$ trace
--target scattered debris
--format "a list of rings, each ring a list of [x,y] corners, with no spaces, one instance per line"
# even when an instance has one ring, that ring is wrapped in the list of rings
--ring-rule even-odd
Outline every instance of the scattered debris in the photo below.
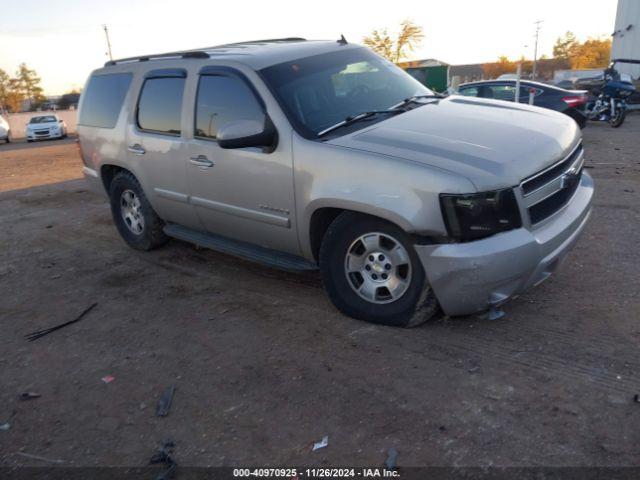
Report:
[[[466,370],[470,373],[474,373],[478,372],[480,367],[478,366],[474,366],[467,369],[469,370]]]
[[[34,332],[27,335],[25,337],[29,342],[34,341],[41,337],[60,329],[67,326],[77,322],[80,320],[95,307],[99,304],[96,302],[82,312],[79,316],[72,320],[56,326]]]
[[[327,447],[328,443],[328,436],[325,435],[320,442],[318,442],[314,443],[312,451],[315,451],[319,449]]]
[[[8,423],[1,424],[0,427],[0,431],[8,431],[11,427],[10,423],[6,422]]]
[[[165,471],[159,474],[155,478],[155,480],[169,480],[173,478],[177,467],[177,463],[173,457],[173,451],[175,444],[173,441],[168,439],[164,443],[151,458],[149,464],[157,464],[164,463],[167,467]]]
[[[635,403],[640,403],[640,394],[635,394],[633,398]]]
[[[173,397],[175,390],[175,385],[171,385],[163,394],[159,400],[156,411],[156,416],[164,417],[168,415],[172,402]]]
[[[50,463],[60,464],[64,463],[64,461],[59,459],[51,459],[49,458],[22,452],[17,452],[16,455],[26,458],[37,460]]]
[[[388,450],[388,456],[384,463],[385,468],[389,470],[393,470],[397,469],[397,463],[398,451],[394,448],[393,447]]]
[[[111,375],[108,375],[101,378],[101,380],[106,384],[108,384],[115,380],[115,377]]]
[[[49,229],[50,229],[54,226],[50,224],[51,225],[46,225],[46,227],[44,228]]]
[[[42,396],[38,393],[34,392],[24,392],[19,396],[19,400],[23,401],[35,399],[40,397]]]

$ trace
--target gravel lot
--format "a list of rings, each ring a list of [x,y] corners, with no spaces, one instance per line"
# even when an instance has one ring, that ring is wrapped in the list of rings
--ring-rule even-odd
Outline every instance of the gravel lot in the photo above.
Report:
[[[640,274],[640,156],[640,115],[634,115],[619,129],[592,123],[584,132],[588,166],[597,183],[595,206],[589,226],[562,269],[544,284],[505,306],[506,317],[495,322],[474,317],[441,319],[411,331],[375,326],[343,317],[327,302],[317,274],[297,275],[283,273],[176,241],[151,254],[130,250],[117,235],[106,200],[88,192],[83,184],[77,152],[72,142],[0,145],[0,422],[11,426],[0,434],[0,466],[47,465],[17,453],[45,456],[75,466],[107,465],[144,466],[163,438],[174,438],[179,465],[381,465],[390,446],[399,450],[398,465],[492,466],[612,466],[639,465],[640,405],[632,400],[640,390]],[[24,334],[72,319],[95,301],[99,305],[78,323],[29,344]],[[171,412],[165,419],[154,416],[158,396],[172,383],[177,388]],[[42,397],[20,402],[17,396],[26,391],[37,391]],[[327,448],[312,452],[310,445],[329,435]],[[100,380],[108,374],[116,378],[109,385]]]

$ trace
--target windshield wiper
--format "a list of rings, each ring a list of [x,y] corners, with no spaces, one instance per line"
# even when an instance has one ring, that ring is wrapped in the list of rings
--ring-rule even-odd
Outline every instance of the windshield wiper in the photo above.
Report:
[[[441,99],[446,97],[440,94],[434,93],[435,94],[430,94],[414,95],[409,97],[405,99],[401,102],[391,107],[391,109],[398,109],[407,105],[415,102],[420,99]]]
[[[402,112],[396,109],[389,109],[387,110],[377,110],[364,112],[353,115],[346,118],[342,121],[335,124],[317,133],[317,137],[320,137],[334,130],[354,123],[371,117],[377,115],[389,114],[392,115],[397,114]]]

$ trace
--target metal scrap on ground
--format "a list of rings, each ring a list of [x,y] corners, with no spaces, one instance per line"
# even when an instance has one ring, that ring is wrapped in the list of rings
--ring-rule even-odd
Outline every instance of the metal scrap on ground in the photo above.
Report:
[[[22,452],[17,452],[16,455],[26,458],[37,460],[49,463],[61,464],[65,462],[64,461],[60,459],[52,459],[40,456]]]
[[[314,443],[312,451],[313,451],[326,447],[328,444],[328,436],[324,436],[320,442],[318,442]]]
[[[19,397],[20,400],[23,401],[34,399],[41,397],[41,394],[34,392],[23,392]]]
[[[388,456],[385,462],[384,461],[385,468],[391,470],[395,470],[397,467],[397,463],[398,451],[394,448],[390,448],[388,451]]]
[[[163,417],[168,415],[172,402],[175,390],[175,385],[171,385],[162,395],[158,402],[156,413],[157,416]]]
[[[155,480],[169,480],[173,478],[177,467],[177,463],[173,457],[173,449],[176,443],[171,440],[166,440],[162,446],[157,451],[150,460],[149,464],[158,464],[163,463],[167,466],[166,470],[162,472],[155,477]]]
[[[53,327],[33,332],[24,336],[29,342],[34,341],[48,334],[65,327],[77,322],[80,320],[95,307],[99,304],[96,302],[82,312],[79,316],[72,320]]]

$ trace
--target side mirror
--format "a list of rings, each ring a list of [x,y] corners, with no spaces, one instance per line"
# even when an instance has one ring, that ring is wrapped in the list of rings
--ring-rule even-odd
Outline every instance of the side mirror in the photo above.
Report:
[[[60,123],[63,123],[63,120],[61,119],[60,118],[58,122]]]
[[[221,148],[230,149],[250,147],[274,147],[277,140],[277,133],[268,117],[264,123],[253,120],[240,120],[228,123],[220,128],[217,133],[217,138],[218,144]]]

